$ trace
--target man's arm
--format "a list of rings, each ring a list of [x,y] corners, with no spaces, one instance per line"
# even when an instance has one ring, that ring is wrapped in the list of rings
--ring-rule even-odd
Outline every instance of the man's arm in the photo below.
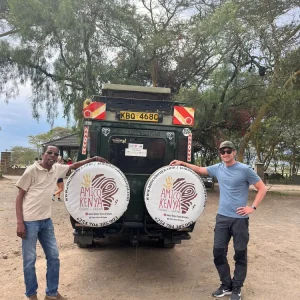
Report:
[[[254,186],[258,191],[252,205],[253,206],[257,208],[265,196],[267,191],[267,187],[265,185],[262,180],[261,180],[254,184]],[[255,209],[250,206],[244,206],[246,207],[241,207],[237,208],[237,214],[239,214],[243,216],[253,213]]]
[[[267,191],[267,187],[266,186],[261,179],[260,181],[255,184],[254,185],[254,186],[258,191],[254,201],[252,205],[256,207],[258,207],[261,202],[265,196]]]
[[[206,167],[201,167],[191,164],[178,160],[173,160],[170,164],[171,166],[182,165],[191,169],[197,173],[201,175],[208,175],[208,172]]]
[[[69,169],[76,169],[88,163],[98,161],[98,162],[102,162],[109,163],[108,161],[101,157],[97,156],[95,156],[95,157],[80,161],[74,163],[69,166]]]
[[[26,191],[20,188],[19,189],[16,199],[16,208],[17,226],[17,236],[23,239],[26,237],[26,231],[24,223],[23,214],[23,201]]]

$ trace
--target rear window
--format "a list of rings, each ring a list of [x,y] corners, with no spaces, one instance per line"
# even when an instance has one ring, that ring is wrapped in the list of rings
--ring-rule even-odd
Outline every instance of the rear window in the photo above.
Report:
[[[123,173],[148,174],[152,174],[156,170],[161,167],[165,166],[165,156],[166,140],[159,138],[139,137],[117,136],[112,136],[109,141],[110,155],[110,162],[119,168],[120,168]]]

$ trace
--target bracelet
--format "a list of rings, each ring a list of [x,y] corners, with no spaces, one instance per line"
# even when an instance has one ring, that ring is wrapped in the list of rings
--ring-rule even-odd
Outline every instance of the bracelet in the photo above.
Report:
[[[257,208],[253,205],[251,205],[251,209],[252,207],[255,211],[256,209]]]

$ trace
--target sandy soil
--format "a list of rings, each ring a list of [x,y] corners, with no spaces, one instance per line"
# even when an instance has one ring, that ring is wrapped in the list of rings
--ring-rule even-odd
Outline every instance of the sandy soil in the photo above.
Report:
[[[71,299],[84,300],[132,300],[181,299],[188,300],[199,299],[203,300],[214,299],[210,293],[220,285],[213,262],[212,250],[214,221],[218,202],[218,189],[208,192],[208,201],[204,212],[197,222],[191,241],[186,241],[172,249],[160,249],[151,241],[145,240],[136,247],[130,246],[127,240],[113,239],[101,241],[99,247],[88,249],[79,249],[73,242],[72,230],[64,204],[56,202],[52,204],[53,218],[60,251],[61,267],[60,292]],[[250,218],[250,242],[248,250],[249,265],[248,274],[243,290],[243,300],[254,300],[299,299],[300,261],[300,241],[299,237],[300,221],[300,186],[273,186],[259,208]],[[17,176],[0,180],[0,223],[1,227],[0,238],[0,299],[18,300],[25,299],[22,267],[21,246],[20,240],[16,235],[15,200],[17,190],[14,186]],[[36,266],[39,283],[39,299],[43,299],[45,286],[45,261],[42,249],[38,245],[38,254]],[[230,246],[229,258],[232,265],[233,250]],[[250,191],[250,202],[256,192]]]

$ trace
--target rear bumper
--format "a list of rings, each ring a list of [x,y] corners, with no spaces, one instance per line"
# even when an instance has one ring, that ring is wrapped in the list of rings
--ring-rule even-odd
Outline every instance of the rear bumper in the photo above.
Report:
[[[71,222],[74,229],[73,234],[75,243],[82,242],[87,244],[91,244],[94,239],[104,238],[114,236],[121,235],[125,235],[134,236],[137,240],[141,236],[147,236],[152,239],[167,239],[171,242],[176,244],[180,244],[182,240],[187,240],[191,238],[189,234],[194,229],[195,223],[186,228],[180,229],[179,230],[171,229],[166,228],[156,223],[144,222],[136,222],[122,221],[114,223],[108,226],[99,228],[89,227],[83,225],[78,223],[73,219],[71,217]]]

